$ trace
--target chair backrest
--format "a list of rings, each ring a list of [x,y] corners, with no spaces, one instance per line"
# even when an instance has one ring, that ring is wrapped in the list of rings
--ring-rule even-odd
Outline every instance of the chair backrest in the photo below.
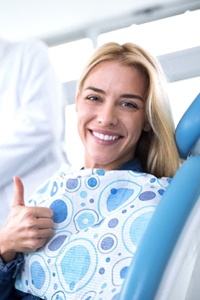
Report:
[[[181,119],[178,125],[177,126],[175,136],[179,153],[181,158],[185,159],[190,155],[195,155],[200,154],[200,94],[198,94],[198,95],[189,107]]]
[[[200,153],[199,149],[200,131],[200,93],[189,107],[177,126],[176,135],[177,146],[181,157],[186,159],[175,175],[156,210],[147,228],[134,257],[118,300],[175,300],[179,299],[184,300],[196,300],[199,294],[197,285],[200,272],[200,223],[199,219],[200,209]],[[190,266],[184,263],[190,261]],[[179,270],[182,265],[182,272]],[[195,153],[195,157],[190,155]],[[185,260],[187,256],[188,260]]]

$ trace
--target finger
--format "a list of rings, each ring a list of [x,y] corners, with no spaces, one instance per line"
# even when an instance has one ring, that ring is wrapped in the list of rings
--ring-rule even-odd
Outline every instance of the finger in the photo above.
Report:
[[[39,218],[38,217],[36,226],[39,230],[42,229],[52,228],[54,227],[54,223],[52,219],[50,218]]]
[[[38,249],[44,246],[48,241],[49,237],[45,238],[38,238],[34,240],[24,242],[24,244],[19,247],[18,252],[34,252]]]
[[[14,176],[13,178],[14,182],[14,196],[13,200],[12,207],[18,206],[21,205],[19,206],[23,206],[25,205],[24,202],[24,188],[23,184],[21,180],[18,176]]]
[[[50,208],[46,207],[34,207],[34,216],[38,218],[52,218],[53,214],[53,212]]]
[[[29,252],[34,252],[38,249],[44,246],[48,241],[48,239],[49,237],[45,238],[41,238],[37,239],[37,241],[35,243],[34,247],[32,247],[32,250],[30,247]]]
[[[53,236],[51,235],[55,232],[54,231],[51,227],[51,229],[49,228],[47,229],[41,229],[39,230],[38,239],[42,239],[46,238],[47,239],[51,236]]]

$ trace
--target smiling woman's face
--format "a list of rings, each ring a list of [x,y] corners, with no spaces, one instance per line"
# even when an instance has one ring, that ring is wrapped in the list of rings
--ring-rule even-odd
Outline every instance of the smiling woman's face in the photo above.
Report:
[[[101,62],[92,69],[85,80],[82,91],[78,94],[76,104],[78,123],[78,128],[79,134],[84,145],[85,153],[85,168],[99,168],[109,170],[117,168],[134,157],[135,149],[142,130],[148,131],[149,127],[145,118],[145,95],[147,87],[146,78],[140,71],[133,67],[123,65],[117,61],[108,61],[106,62]]]

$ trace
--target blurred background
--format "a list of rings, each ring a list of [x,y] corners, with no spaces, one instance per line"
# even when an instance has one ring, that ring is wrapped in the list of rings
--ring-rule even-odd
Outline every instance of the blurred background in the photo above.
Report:
[[[136,43],[144,47],[159,59],[166,75],[168,80],[169,92],[173,115],[176,124],[192,101],[200,91],[200,0],[100,0],[4,0],[0,0],[0,36],[12,40],[21,40],[32,37],[38,38],[47,44],[50,57],[57,76],[63,87],[68,114],[66,120],[66,139],[74,139],[73,134],[69,132],[75,121],[75,115],[71,106],[75,101],[74,96],[77,79],[84,64],[95,48],[105,42],[116,41],[120,43],[131,42]]]

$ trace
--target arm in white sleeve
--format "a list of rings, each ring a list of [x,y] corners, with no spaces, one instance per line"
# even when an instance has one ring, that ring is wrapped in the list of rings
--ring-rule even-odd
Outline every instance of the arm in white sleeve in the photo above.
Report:
[[[9,82],[9,72],[11,79],[7,95],[10,96],[4,103],[5,111],[4,113],[5,121],[0,120],[1,129],[0,142],[0,188],[9,183],[14,175],[22,175],[26,174],[46,160],[48,155],[57,154],[56,151],[61,152],[61,148],[60,143],[63,123],[62,98],[59,92],[58,83],[56,80],[48,55],[46,47],[41,41],[33,40],[22,43],[22,46],[16,49],[17,53],[16,58],[20,61],[13,61],[13,63],[7,71],[7,82]],[[13,72],[15,73],[16,85],[13,82]],[[14,90],[12,95],[12,89]]]

